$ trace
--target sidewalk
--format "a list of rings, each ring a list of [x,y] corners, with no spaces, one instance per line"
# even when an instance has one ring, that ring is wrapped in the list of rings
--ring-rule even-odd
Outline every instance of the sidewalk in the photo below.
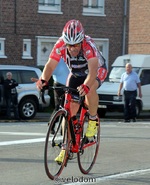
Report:
[[[113,112],[110,112],[106,113],[106,114],[105,118],[100,118],[100,119],[102,122],[119,121],[117,122],[121,121],[122,123],[123,119],[123,113]],[[43,112],[38,112],[35,117],[35,118],[28,120],[23,120],[19,121],[19,122],[48,122],[51,115],[51,113]],[[150,122],[150,113],[148,112],[145,112],[141,113],[141,114],[139,118],[137,118],[137,121],[143,121]],[[14,120],[9,120],[5,119],[2,117],[0,117],[0,122],[18,122],[18,121]]]
[[[38,112],[34,118],[33,119],[25,120],[20,119],[22,120],[17,120],[13,119],[9,120],[2,116],[0,116],[0,122],[9,122],[7,123],[14,122],[48,122],[51,114],[49,113],[42,112]]]

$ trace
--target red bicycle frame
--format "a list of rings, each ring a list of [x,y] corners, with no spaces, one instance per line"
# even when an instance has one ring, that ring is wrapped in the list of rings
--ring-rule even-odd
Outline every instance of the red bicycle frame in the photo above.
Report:
[[[71,148],[71,152],[76,153],[78,153],[80,149],[81,145],[80,140],[81,142],[81,133],[83,128],[84,120],[85,116],[87,112],[87,109],[83,107],[81,109],[79,118],[78,123],[78,130],[76,133],[74,130],[75,138],[75,142],[76,143],[72,144]],[[68,122],[71,123],[72,121],[73,129],[73,131],[75,126],[72,120],[71,119],[71,113],[70,106],[71,102],[75,101],[72,99],[72,95],[71,94],[67,92],[65,95],[65,99],[64,108],[68,113]],[[96,141],[95,141],[85,144],[84,145],[82,148],[83,149],[92,145],[96,143]],[[70,129],[70,124],[69,126],[69,131]],[[72,139],[72,134],[71,137]]]

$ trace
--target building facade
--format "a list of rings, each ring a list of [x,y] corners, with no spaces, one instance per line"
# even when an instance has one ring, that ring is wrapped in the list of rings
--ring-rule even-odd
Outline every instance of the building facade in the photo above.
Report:
[[[130,0],[130,4],[129,25],[129,35],[128,52],[131,54],[137,53],[140,54],[150,54],[150,19],[149,21],[150,15],[150,10],[149,12],[150,4],[150,0]]]
[[[85,29],[85,33],[93,38],[106,59],[109,68],[117,56],[128,53],[128,6],[129,8],[128,0],[65,0],[17,0],[0,0],[0,64],[28,65],[29,66],[44,66],[47,61],[50,52],[54,44],[61,35],[62,34],[62,30],[66,22],[71,19],[77,19],[81,21]]]

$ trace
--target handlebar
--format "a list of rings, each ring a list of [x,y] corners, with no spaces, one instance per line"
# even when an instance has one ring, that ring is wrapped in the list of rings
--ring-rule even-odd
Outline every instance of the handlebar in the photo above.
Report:
[[[78,90],[67,86],[61,86],[57,87],[53,86],[51,86],[50,85],[49,90],[54,89],[52,90],[59,89],[60,89],[64,91],[65,92],[71,92],[69,93],[76,92],[77,94]]]
[[[64,93],[78,93],[78,90],[67,86],[61,86],[57,87],[53,86],[48,86],[44,87],[42,90],[41,88],[40,95],[41,99],[42,97],[42,101],[45,105],[46,103],[44,96],[44,93],[46,89],[51,90],[56,90],[60,89],[64,91]],[[83,96],[79,96],[79,102],[81,103],[83,101],[84,97]]]

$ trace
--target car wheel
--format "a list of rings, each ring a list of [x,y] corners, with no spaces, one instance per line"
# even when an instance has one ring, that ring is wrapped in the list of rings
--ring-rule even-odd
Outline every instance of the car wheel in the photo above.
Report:
[[[19,114],[22,119],[31,119],[35,117],[37,110],[36,102],[34,100],[30,99],[25,99],[20,103],[19,108]]]
[[[137,101],[136,106],[136,116],[139,117],[141,109],[140,105]]]

